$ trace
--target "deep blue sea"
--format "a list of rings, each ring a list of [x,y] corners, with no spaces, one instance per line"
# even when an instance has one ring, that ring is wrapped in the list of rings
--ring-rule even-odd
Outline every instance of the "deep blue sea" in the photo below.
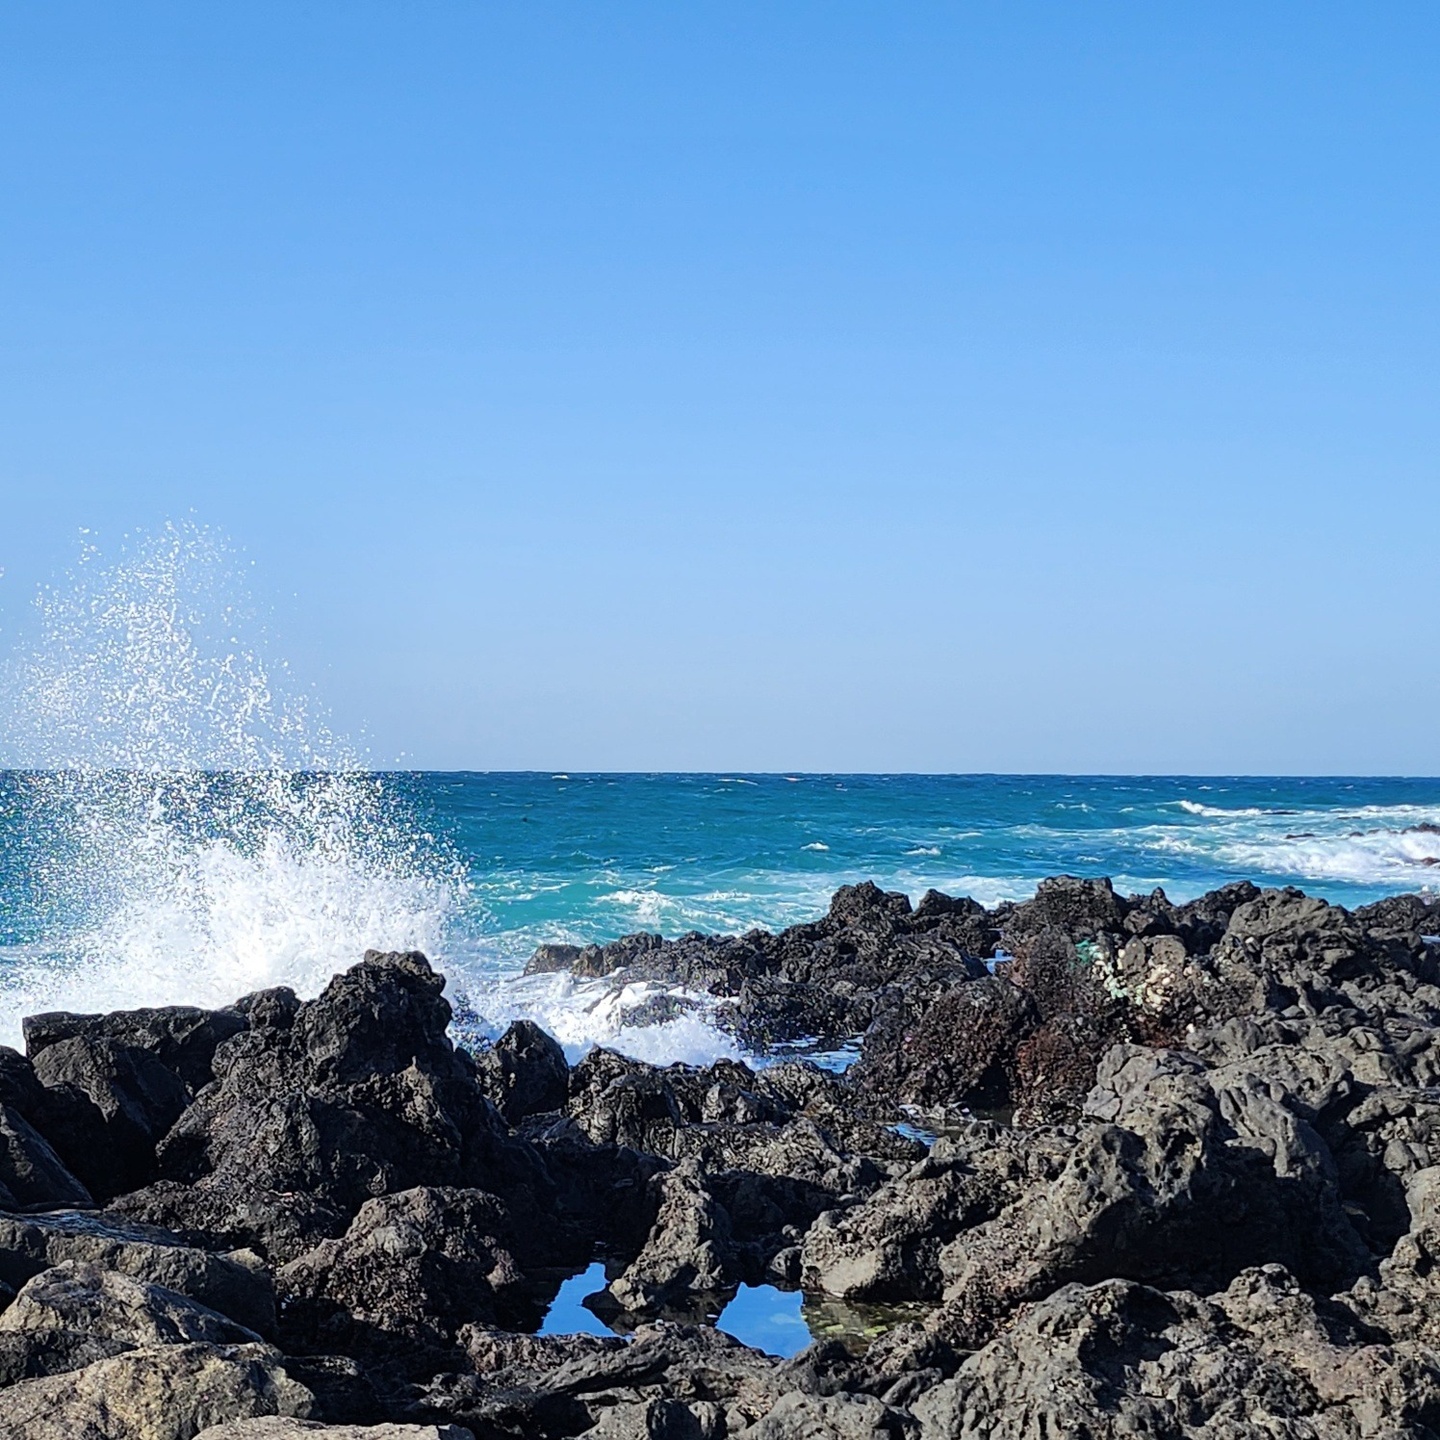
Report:
[[[1124,892],[1161,887],[1180,900],[1235,878],[1300,887],[1350,905],[1440,883],[1440,780],[985,776],[448,774],[189,776],[0,774],[0,1039],[14,1040],[20,1015],[35,1010],[183,1002],[218,1004],[263,985],[284,983],[310,994],[368,947],[422,947],[448,972],[462,1032],[489,1033],[520,1013],[540,1018],[576,1053],[599,1040],[650,1058],[703,1059],[735,1050],[699,1013],[661,1026],[627,1023],[647,995],[578,985],[564,977],[516,979],[537,942],[606,940],[641,928],[666,934],[782,926],[819,915],[836,886],[866,878],[917,897],[929,886],[990,902],[1027,895],[1046,874],[1109,875]]]

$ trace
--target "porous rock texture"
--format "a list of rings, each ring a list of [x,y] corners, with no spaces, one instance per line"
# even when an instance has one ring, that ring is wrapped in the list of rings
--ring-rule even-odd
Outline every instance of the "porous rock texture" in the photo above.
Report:
[[[44,1440],[361,1440],[801,1440],[1039,1440],[1043,1437],[1352,1440],[1440,1437],[1440,904],[1412,895],[1349,911],[1304,894],[1237,883],[1188,903],[1116,893],[1107,880],[1055,877],[1026,902],[991,908],[929,892],[918,905],[868,884],[841,889],[823,918],[776,935],[629,937],[604,946],[541,948],[532,970],[570,969],[656,1019],[704,1006],[752,1049],[801,1038],[858,1044],[860,1061],[843,1077],[801,1062],[658,1067],[598,1049],[571,1065],[555,1040],[526,1020],[472,1055],[453,1044],[443,978],[419,954],[369,954],[312,1000],[270,989],[213,1012],[185,1008],[31,1018],[25,1056],[0,1048],[0,1434]],[[815,1314],[851,1316],[848,1338],[821,1338],[787,1361],[747,1347],[710,1323],[741,1283],[804,1287]],[[618,1332],[609,1336],[536,1333],[561,1280],[601,1258],[609,1281],[592,1302]]]

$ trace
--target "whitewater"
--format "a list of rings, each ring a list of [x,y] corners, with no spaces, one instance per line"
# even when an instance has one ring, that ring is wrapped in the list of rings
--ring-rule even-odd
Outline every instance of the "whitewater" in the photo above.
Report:
[[[1347,905],[1440,885],[1440,779],[839,775],[447,774],[379,771],[325,722],[323,705],[285,669],[240,582],[244,568],[219,536],[180,524],[133,540],[112,557],[87,549],[73,573],[39,596],[31,621],[5,663],[0,816],[0,1042],[16,1043],[23,1014],[59,1008],[93,1011],[156,1004],[222,1005],[251,990],[285,984],[307,997],[368,949],[423,949],[447,974],[460,1037],[483,1038],[524,1014],[552,1029],[573,1057],[600,1042],[649,1060],[704,1060],[740,1052],[699,1003],[668,1007],[653,988],[520,975],[538,943],[607,941],[626,933],[773,929],[819,916],[839,885],[867,878],[917,898],[931,887],[993,903],[1025,897],[1046,874],[1110,875],[1120,891],[1164,890],[1179,901],[1234,879],[1301,887]]]

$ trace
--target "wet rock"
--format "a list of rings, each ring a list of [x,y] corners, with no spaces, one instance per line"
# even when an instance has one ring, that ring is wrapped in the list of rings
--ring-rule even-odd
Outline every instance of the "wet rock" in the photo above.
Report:
[[[1109,878],[1087,879],[1070,876],[1055,876],[1041,881],[1032,900],[999,908],[997,914],[1003,947],[1012,954],[1021,952],[1038,936],[1049,930],[1060,931],[1074,940],[1095,940],[1101,934],[1121,932],[1129,904],[1115,893]]]
[[[926,1108],[950,1104],[992,1109],[1011,1105],[1015,1058],[1022,1044],[1038,1027],[1042,1018],[1031,996],[1006,978],[990,976],[954,987],[912,1015],[899,1014],[891,1024],[874,1029],[866,1038],[864,1056],[857,1071],[856,1085],[898,1103]]]
[[[415,1398],[405,1419],[450,1419],[470,1427],[477,1436],[563,1436],[583,1434],[612,1414],[641,1425],[652,1402],[666,1402],[667,1423],[685,1423],[673,1403],[684,1405],[712,1438],[733,1434],[767,1415],[788,1388],[776,1361],[707,1326],[669,1325],[640,1328],[630,1344],[600,1349],[576,1346],[573,1358],[543,1370],[519,1364],[482,1375],[456,1373],[435,1377]]]
[[[528,1020],[514,1022],[499,1039],[476,1057],[477,1078],[483,1091],[511,1125],[532,1114],[560,1110],[567,1102],[569,1091],[569,1065],[559,1044],[539,1026]]]
[[[173,1290],[264,1336],[273,1333],[275,1321],[274,1291],[268,1274],[240,1257],[220,1256],[180,1244],[164,1231],[142,1226],[121,1226],[87,1214],[62,1213],[21,1217],[0,1215],[0,1280],[17,1289],[38,1273],[68,1262],[78,1262]]]
[[[525,1197],[524,1210],[537,1218],[550,1208],[551,1183],[533,1149],[508,1137],[503,1121],[481,1093],[467,1056],[456,1052],[446,1033],[451,1011],[441,992],[445,983],[421,955],[370,953],[362,963],[333,979],[318,999],[299,1005],[288,1028],[252,1028],[221,1044],[213,1060],[217,1079],[199,1095],[159,1147],[161,1178],[238,1190],[249,1184],[279,1193],[299,1192],[351,1214],[371,1196],[424,1185],[471,1185]]]
[[[655,1221],[643,1248],[620,1277],[609,1285],[610,1292],[624,1310],[637,1314],[654,1313],[689,1296],[713,1295],[739,1284],[744,1275],[734,1247],[730,1217],[710,1191],[693,1160],[653,1179]]]
[[[954,900],[932,892],[914,909],[905,895],[885,892],[868,882],[838,890],[824,919],[773,935],[760,929],[741,936],[684,935],[670,942],[651,934],[629,936],[611,945],[581,948],[543,947],[530,962],[529,974],[566,967],[580,977],[623,975],[627,981],[650,980],[727,998],[726,1014],[741,1036],[762,1043],[806,1037],[847,1038],[875,1021],[886,999],[880,993],[899,979],[927,975],[937,984],[983,975],[983,958],[992,954],[996,934],[983,908],[969,900]]]
[[[189,1440],[202,1430],[226,1421],[265,1415],[308,1416],[314,1397],[289,1376],[278,1353],[262,1345],[217,1345],[195,1343],[141,1347],[70,1372],[28,1380],[0,1389],[0,1433],[32,1440]]]

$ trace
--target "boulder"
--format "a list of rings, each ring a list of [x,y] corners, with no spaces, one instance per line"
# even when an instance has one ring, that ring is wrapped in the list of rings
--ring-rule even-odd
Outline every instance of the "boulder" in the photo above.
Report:
[[[89,1206],[94,1203],[89,1191],[66,1167],[49,1144],[18,1111],[0,1103],[0,1202],[12,1208],[37,1207]]]
[[[178,1119],[188,1103],[188,1091],[178,1075],[149,1053],[104,1036],[77,1035],[45,1045],[34,1059],[35,1074],[48,1093],[39,1123],[67,1164],[96,1197],[107,1198],[138,1187],[153,1177],[156,1144]]]
[[[178,1076],[192,1095],[213,1078],[211,1064],[217,1045],[247,1027],[246,1017],[236,1009],[209,1011],[183,1005],[151,1009],[141,1009],[96,1015],[55,1012],[26,1017],[22,1025],[28,1054],[32,1060],[54,1044],[70,1040],[109,1041],[148,1053]]]
[[[206,1429],[226,1421],[266,1415],[307,1416],[314,1402],[310,1391],[290,1377],[279,1354],[265,1346],[191,1343],[140,1347],[69,1372],[22,1381],[0,1390],[0,1433],[30,1440],[187,1440]]]
[[[95,1361],[138,1347],[201,1341],[219,1345],[259,1343],[259,1335],[171,1289],[83,1263],[65,1262],[30,1279],[0,1316],[0,1385],[81,1368]]]
[[[981,1342],[1016,1304],[1041,1298],[1070,1282],[1118,1277],[1207,1290],[1222,1286],[1247,1265],[1280,1260],[1313,1284],[1336,1288],[1351,1282],[1373,1262],[1343,1208],[1332,1157],[1320,1136],[1254,1077],[1234,1077],[1224,1086],[1213,1085],[1199,1059],[1182,1053],[1121,1046],[1110,1052],[1086,1109],[1093,1119],[1081,1127],[1059,1173],[1048,1186],[1025,1191],[996,1217],[958,1235],[942,1252],[946,1304],[937,1321],[943,1333],[965,1345]]]
[[[622,1275],[608,1286],[613,1297],[623,1309],[635,1314],[652,1314],[695,1297],[714,1295],[738,1285],[744,1276],[733,1242],[730,1216],[709,1191],[698,1165],[691,1160],[651,1181],[655,1219],[644,1246]]]
[[[569,1065],[559,1044],[539,1026],[527,1019],[513,1023],[495,1043],[480,1052],[476,1059],[477,1078],[483,1091],[511,1125],[532,1114],[560,1110],[566,1103],[569,1091]]]
[[[523,1276],[509,1248],[512,1220],[502,1201],[481,1191],[447,1188],[419,1188],[375,1198],[363,1205],[343,1237],[325,1242],[278,1270],[276,1280],[281,1299],[282,1335],[288,1348],[304,1353],[339,1351],[388,1368],[426,1376],[456,1361],[455,1335],[466,1323],[537,1323],[539,1316],[526,1292]]]
[[[119,1225],[88,1214],[58,1213],[21,1217],[0,1215],[0,1281],[17,1288],[39,1273],[67,1262],[78,1262],[167,1288],[191,1299],[264,1336],[273,1332],[275,1321],[274,1291],[268,1274],[242,1257],[222,1256],[179,1244],[174,1236],[150,1227]]]
[[[318,999],[300,1004],[287,1028],[254,1026],[223,1043],[213,1057],[217,1080],[201,1092],[159,1147],[160,1178],[242,1192],[247,1187],[304,1194],[350,1215],[374,1195],[421,1186],[475,1186],[525,1197],[520,1211],[538,1218],[550,1209],[554,1191],[533,1148],[509,1138],[501,1118],[479,1090],[469,1058],[454,1048],[447,1034],[451,1010],[442,993],[444,981],[421,955],[369,953],[363,962],[333,979]]]
[[[252,1250],[271,1266],[282,1265],[315,1247],[320,1241],[343,1234],[349,1217],[337,1207],[317,1197],[295,1192],[280,1192],[219,1177],[207,1177],[193,1186],[165,1180],[112,1200],[104,1213],[118,1222],[156,1226],[170,1232],[186,1245],[217,1251]]]
[[[1239,1274],[1227,1291],[1206,1301],[1186,1292],[1168,1293],[1122,1280],[1065,1287],[1025,1311],[1010,1328],[961,1363],[956,1374],[915,1399],[911,1407],[923,1440],[1026,1440],[1039,1435],[1074,1436],[1097,1440],[1144,1436],[1236,1440],[1260,1434],[1320,1440],[1344,1436],[1425,1436],[1440,1400],[1440,1363],[1430,1351],[1388,1344],[1343,1309],[1313,1300],[1279,1266]]]

